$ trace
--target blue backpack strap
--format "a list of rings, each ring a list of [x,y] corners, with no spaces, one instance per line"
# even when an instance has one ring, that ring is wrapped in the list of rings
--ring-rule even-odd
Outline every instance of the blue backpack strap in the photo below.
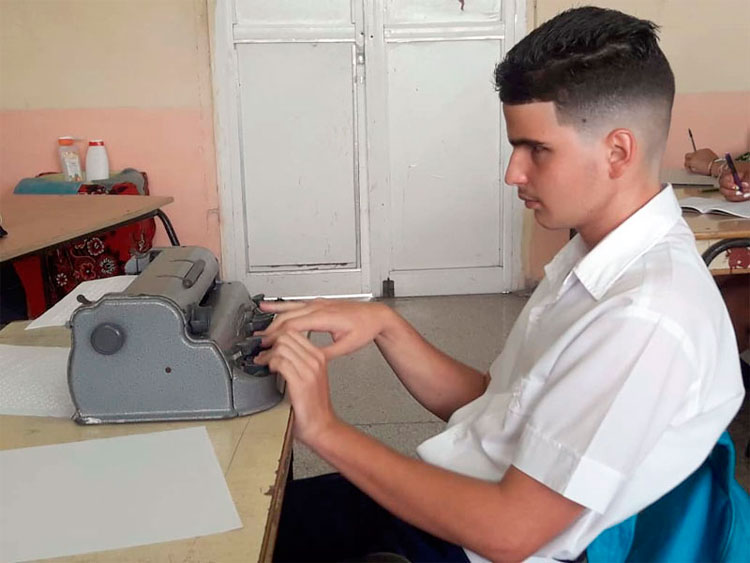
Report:
[[[587,559],[589,563],[624,563],[632,547],[638,515],[636,514],[621,523],[611,527],[601,533],[586,549]]]
[[[750,558],[750,496],[735,479],[735,451],[730,435],[725,431],[720,438],[719,442],[709,458],[715,472],[722,477],[721,481],[728,499],[728,527],[724,546],[719,555],[719,561],[730,563],[746,563]],[[719,446],[724,446],[720,450]]]
[[[734,479],[734,447],[728,433],[724,432],[709,456],[699,468],[678,486],[638,514],[601,533],[586,550],[591,563],[635,561],[661,562],[686,561],[747,561],[747,547],[750,543],[750,497]]]

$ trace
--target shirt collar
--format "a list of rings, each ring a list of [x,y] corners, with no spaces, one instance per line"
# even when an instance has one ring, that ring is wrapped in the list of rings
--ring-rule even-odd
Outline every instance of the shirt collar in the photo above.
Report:
[[[681,209],[670,184],[666,184],[660,192],[610,233],[589,251],[579,234],[570,240],[565,246],[545,268],[545,273],[552,285],[562,290],[569,275],[573,272],[594,299],[599,300],[632,262],[641,256],[655,244],[662,239],[681,217]]]

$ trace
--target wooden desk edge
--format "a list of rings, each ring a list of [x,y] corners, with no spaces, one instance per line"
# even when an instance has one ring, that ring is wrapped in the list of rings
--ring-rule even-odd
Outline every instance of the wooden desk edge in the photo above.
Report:
[[[264,536],[258,561],[264,563],[272,561],[278,530],[285,488],[292,460],[291,455],[293,444],[293,420],[294,414],[292,409],[290,408],[287,426],[283,441],[283,447],[280,455],[279,466],[273,487],[271,503],[269,507]]]

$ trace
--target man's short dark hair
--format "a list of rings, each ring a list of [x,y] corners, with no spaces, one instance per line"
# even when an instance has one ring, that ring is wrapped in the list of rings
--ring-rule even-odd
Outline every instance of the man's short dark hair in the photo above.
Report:
[[[659,129],[664,129],[662,140],[666,139],[674,96],[674,75],[658,43],[656,24],[614,10],[591,7],[584,7],[565,11],[535,29],[508,52],[504,60],[495,68],[495,82],[502,101],[507,104],[521,104],[533,102],[554,102],[559,122],[585,128],[587,123],[645,104],[656,110]]]

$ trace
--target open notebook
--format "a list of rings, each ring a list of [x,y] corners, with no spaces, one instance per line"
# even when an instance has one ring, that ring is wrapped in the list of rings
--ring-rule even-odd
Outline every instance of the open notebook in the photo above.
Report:
[[[724,199],[700,197],[687,197],[679,200],[680,207],[684,209],[697,211],[701,213],[717,213],[735,216],[750,219],[750,200],[739,202],[730,202]]]

